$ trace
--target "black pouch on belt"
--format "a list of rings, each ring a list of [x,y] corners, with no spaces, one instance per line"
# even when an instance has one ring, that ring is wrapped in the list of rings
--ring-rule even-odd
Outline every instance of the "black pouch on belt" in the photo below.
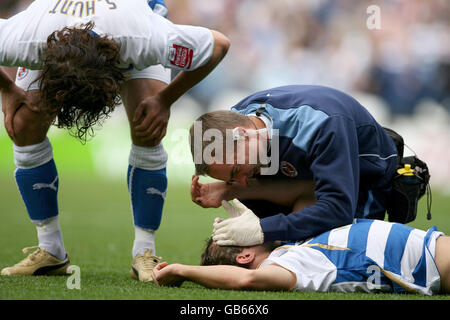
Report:
[[[416,219],[417,211],[418,200],[427,192],[427,219],[431,220],[431,190],[429,184],[430,176],[427,164],[415,156],[403,157],[404,145],[403,138],[396,132],[388,128],[384,128],[388,134],[393,140],[397,147],[398,155],[397,169],[392,181],[392,190],[387,207],[388,219],[391,222],[408,223]]]

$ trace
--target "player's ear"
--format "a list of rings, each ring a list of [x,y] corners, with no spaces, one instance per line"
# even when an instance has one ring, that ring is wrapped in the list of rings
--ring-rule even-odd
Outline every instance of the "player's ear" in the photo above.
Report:
[[[248,248],[244,248],[236,257],[236,262],[240,265],[247,265],[254,261],[255,257],[255,252],[251,250]]]

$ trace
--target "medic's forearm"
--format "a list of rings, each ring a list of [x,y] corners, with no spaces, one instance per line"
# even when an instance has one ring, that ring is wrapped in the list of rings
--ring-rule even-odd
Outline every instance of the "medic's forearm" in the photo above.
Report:
[[[299,200],[312,201],[315,199],[314,192],[314,183],[311,181],[306,181],[291,179],[275,179],[248,179],[246,187],[236,183],[229,187],[229,190],[226,201],[236,198],[242,200],[266,200],[281,205],[291,207]]]
[[[273,216],[266,217],[260,220],[260,224],[263,232],[265,241],[272,241],[279,240],[283,241],[302,240],[338,227],[351,224],[354,218],[354,213],[352,210],[350,201],[342,200],[343,195],[331,195],[320,199],[312,205],[304,208],[299,211],[290,213],[287,215],[281,213]]]

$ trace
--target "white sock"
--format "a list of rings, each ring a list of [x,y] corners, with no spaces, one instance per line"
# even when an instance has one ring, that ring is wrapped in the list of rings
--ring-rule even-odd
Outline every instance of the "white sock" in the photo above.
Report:
[[[145,229],[135,226],[135,239],[133,245],[132,253],[133,259],[139,254],[139,255],[143,255],[145,250],[151,249],[153,250],[152,254],[155,255],[155,245],[154,236],[155,230]]]
[[[32,221],[36,226],[39,243],[39,247],[42,247],[46,249],[46,251],[60,260],[64,260],[66,256],[66,252],[64,246],[61,229],[60,228],[58,216],[56,216],[51,218],[44,220],[37,221],[32,219]]]

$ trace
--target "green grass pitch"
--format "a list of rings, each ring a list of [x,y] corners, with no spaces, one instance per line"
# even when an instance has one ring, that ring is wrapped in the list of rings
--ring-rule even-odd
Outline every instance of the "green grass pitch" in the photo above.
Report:
[[[67,277],[55,276],[23,277],[0,277],[0,300],[11,299],[100,299],[201,300],[320,300],[369,299],[374,300],[397,299],[450,299],[449,295],[429,297],[413,295],[313,293],[229,291],[206,289],[191,282],[185,282],[181,288],[158,287],[151,283],[141,283],[134,280],[129,275],[133,234],[132,218],[125,179],[101,180],[92,175],[92,168],[82,163],[88,157],[88,146],[82,146],[72,138],[55,138],[53,142],[60,178],[59,200],[60,208],[60,220],[66,247],[72,264],[81,267],[81,289],[69,289],[66,285]],[[227,217],[224,209],[202,209],[191,202],[189,194],[189,172],[187,184],[169,179],[169,187],[161,226],[156,235],[157,254],[170,263],[198,264],[204,242],[211,234],[214,217]],[[20,250],[28,246],[37,245],[35,227],[30,223],[13,178],[13,168],[9,141],[3,135],[0,139],[1,156],[0,161],[0,268],[16,263],[25,257]],[[433,225],[450,235],[450,198],[435,190],[433,194],[433,220],[427,221],[425,217],[425,199],[421,200],[418,217],[410,226],[426,229]],[[168,171],[175,170],[174,166],[168,166]]]

